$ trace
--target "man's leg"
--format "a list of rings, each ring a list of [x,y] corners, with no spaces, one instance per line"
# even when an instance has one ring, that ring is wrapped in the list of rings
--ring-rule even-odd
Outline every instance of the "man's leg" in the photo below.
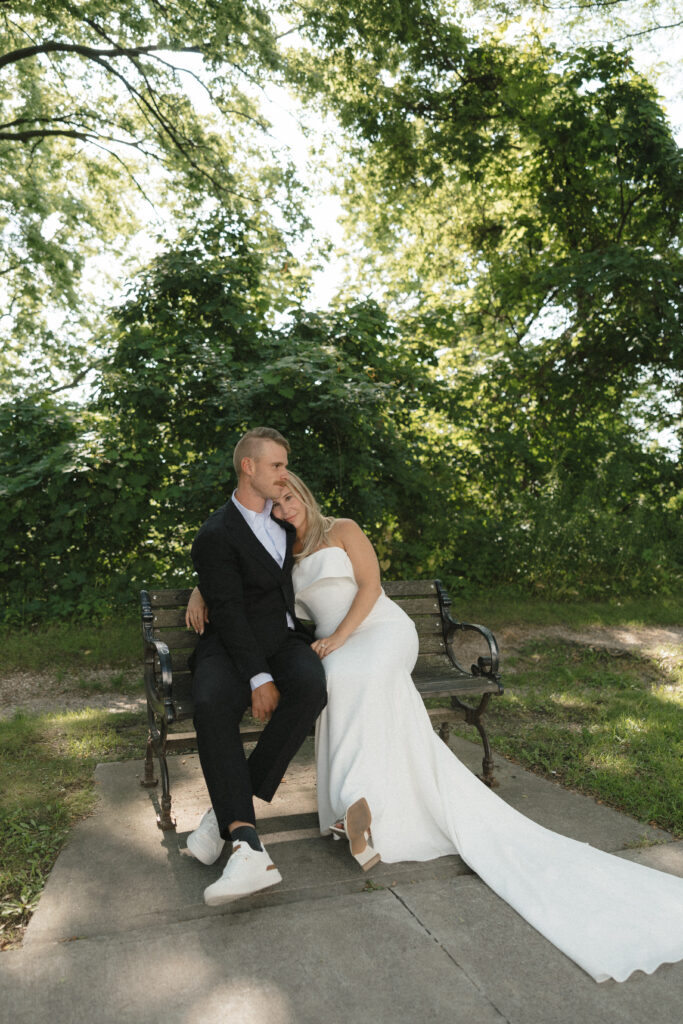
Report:
[[[254,823],[254,816],[251,779],[239,730],[242,715],[252,699],[249,684],[240,680],[227,653],[218,652],[197,660],[193,678],[194,721],[201,765],[221,835],[225,839],[230,839],[229,826],[236,821]]]
[[[327,697],[324,668],[319,658],[306,642],[296,634],[292,634],[285,645],[268,660],[276,686],[280,692],[280,703],[262,734],[248,761],[253,794],[264,800],[270,801],[284,775],[289,762],[306,738],[327,701]]]
[[[221,836],[233,840],[232,852],[220,878],[204,890],[204,900],[210,906],[217,906],[278,884],[283,879],[260,842],[253,827],[254,819],[251,772],[247,765],[239,732],[240,719],[252,696],[248,682],[240,683],[227,654],[218,653],[197,661],[193,679],[193,693],[195,705],[195,722],[201,763]],[[190,836],[187,845],[203,863],[212,863],[214,852],[218,857],[221,844],[216,840],[215,824],[206,826],[213,836],[208,844],[211,859],[205,859],[193,850]],[[296,702],[283,699],[285,710]],[[210,811],[204,818],[210,822]],[[194,836],[203,828],[201,823]]]

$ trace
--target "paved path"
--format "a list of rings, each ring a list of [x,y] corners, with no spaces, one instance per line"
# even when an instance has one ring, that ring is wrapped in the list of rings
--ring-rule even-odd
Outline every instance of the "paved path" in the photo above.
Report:
[[[196,824],[208,801],[195,754],[170,759],[177,832],[161,833],[154,824],[156,792],[139,788],[140,762],[98,765],[96,776],[101,798],[96,814],[78,825],[56,864],[21,949],[0,954],[0,1021],[15,1024],[127,1024],[219,1024],[413,1024],[432,1019],[458,1024],[585,1024],[678,1024],[683,1003],[683,963],[663,966],[651,977],[636,972],[628,982],[596,984],[516,915],[454,856],[425,864],[381,865],[365,876],[349,856],[346,844],[319,837],[316,827],[313,756],[310,741],[298,756],[272,804],[259,806],[260,830],[285,880],[274,891],[211,910],[202,903],[202,889],[218,876],[221,866],[206,869],[185,852],[186,835]],[[541,824],[605,849],[683,876],[683,843],[497,758],[500,796]],[[481,757],[479,747],[456,738],[453,748],[474,769]],[[633,847],[645,838],[659,845]]]

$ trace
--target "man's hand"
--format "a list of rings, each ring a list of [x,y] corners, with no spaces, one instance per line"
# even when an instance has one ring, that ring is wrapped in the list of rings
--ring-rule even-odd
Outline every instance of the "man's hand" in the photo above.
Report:
[[[271,681],[258,686],[252,693],[252,716],[258,720],[266,722],[270,720],[271,716],[278,706],[280,694],[274,683]]]
[[[205,624],[209,621],[208,608],[198,588],[196,586],[192,592],[186,609],[185,620],[187,628],[194,630],[197,634],[202,635],[204,631]]]

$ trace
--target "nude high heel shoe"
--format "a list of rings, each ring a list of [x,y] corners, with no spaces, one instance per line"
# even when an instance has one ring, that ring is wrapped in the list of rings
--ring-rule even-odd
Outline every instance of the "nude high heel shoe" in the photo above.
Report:
[[[335,837],[344,835],[349,841],[351,853],[365,872],[382,860],[380,854],[375,851],[370,842],[371,811],[365,798],[361,798],[351,805],[347,810],[342,821],[331,826],[330,830]]]

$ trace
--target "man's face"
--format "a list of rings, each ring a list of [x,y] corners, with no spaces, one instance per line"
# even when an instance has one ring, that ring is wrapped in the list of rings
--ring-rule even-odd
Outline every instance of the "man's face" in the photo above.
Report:
[[[246,460],[245,470],[253,491],[264,499],[275,499],[280,495],[288,480],[287,469],[288,460],[286,448],[272,440],[264,440],[261,444],[259,455],[255,458]]]

